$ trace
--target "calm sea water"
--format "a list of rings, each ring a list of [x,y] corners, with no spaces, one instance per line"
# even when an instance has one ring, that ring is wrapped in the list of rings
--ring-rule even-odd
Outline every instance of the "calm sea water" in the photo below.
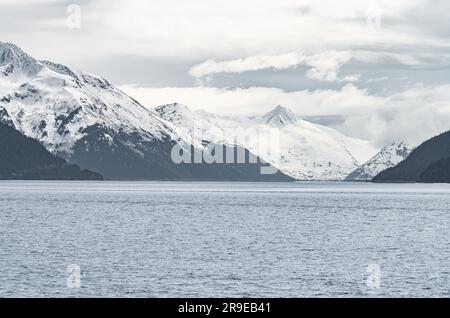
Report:
[[[0,297],[211,297],[391,297],[450,296],[450,185],[384,185],[337,183],[256,184],[250,183],[229,183],[33,182],[0,182]]]

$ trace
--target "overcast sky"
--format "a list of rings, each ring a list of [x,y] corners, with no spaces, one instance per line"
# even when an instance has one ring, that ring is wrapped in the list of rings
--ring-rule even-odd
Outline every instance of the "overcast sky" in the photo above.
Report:
[[[280,103],[289,107],[301,116],[329,116],[331,124],[350,135],[372,139],[379,144],[404,139],[414,143],[450,128],[450,0],[375,0],[371,1],[349,0],[150,0],[82,0],[76,1],[54,0],[0,0],[0,41],[15,43],[37,58],[50,60],[106,77],[149,107],[179,101],[195,109],[202,109],[227,114],[247,114],[264,113]]]

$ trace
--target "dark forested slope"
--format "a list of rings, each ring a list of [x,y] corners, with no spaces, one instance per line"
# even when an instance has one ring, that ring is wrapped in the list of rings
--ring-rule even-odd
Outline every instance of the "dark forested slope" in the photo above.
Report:
[[[79,166],[75,165],[67,164],[66,161],[51,154],[41,145],[36,141],[21,134],[13,128],[0,123],[0,179],[7,180],[101,180],[102,176],[100,174],[86,170],[82,170]]]
[[[440,177],[438,170],[441,169],[448,169],[448,166],[445,165],[446,161],[444,159],[450,158],[450,132],[446,132],[425,142],[418,147],[403,161],[396,166],[382,172],[373,179],[374,182],[423,182],[427,179],[427,182],[437,182]],[[432,180],[437,177],[436,181]]]

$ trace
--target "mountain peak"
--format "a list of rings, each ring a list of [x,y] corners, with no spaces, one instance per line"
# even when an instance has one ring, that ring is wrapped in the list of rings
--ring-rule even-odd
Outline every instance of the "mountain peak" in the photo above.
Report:
[[[13,60],[26,58],[27,59],[31,59],[31,57],[15,44],[3,42],[0,42],[0,65],[10,62]]]
[[[298,123],[299,119],[290,109],[280,105],[279,105],[271,111],[264,115],[263,118],[266,124],[272,126],[281,128],[286,126],[295,125]]]
[[[157,109],[189,109],[188,107],[180,103],[176,102],[174,103],[173,103],[162,105],[155,108]]]
[[[172,103],[170,104],[162,105],[155,108],[154,109],[158,114],[162,116],[166,114],[182,113],[191,112],[191,110],[186,106],[182,104],[178,103]]]
[[[0,76],[10,77],[14,74],[24,74],[30,76],[37,74],[42,68],[38,61],[33,58],[16,45],[11,43],[0,42]]]
[[[158,116],[170,122],[178,122],[183,119],[191,117],[191,110],[186,106],[182,104],[178,103],[171,103],[173,104],[168,104],[159,106],[155,108],[154,109],[154,110]]]

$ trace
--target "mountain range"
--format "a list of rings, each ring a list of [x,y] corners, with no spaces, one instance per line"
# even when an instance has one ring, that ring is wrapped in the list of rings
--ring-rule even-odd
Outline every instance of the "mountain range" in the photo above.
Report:
[[[278,106],[268,113],[247,118],[240,118],[221,116],[202,111],[192,111],[187,106],[176,103],[157,107],[153,111],[163,119],[171,123],[188,135],[192,135],[196,142],[217,142],[227,144],[236,144],[248,149],[281,170],[285,174],[297,180],[342,180],[377,152],[367,141],[348,137],[332,129],[300,119],[289,108]]]
[[[42,149],[48,151],[43,162],[27,163],[28,158],[23,158],[24,166],[20,166],[20,158],[16,156],[17,169],[4,165],[0,178],[23,177],[32,170],[41,171],[33,177],[52,178],[79,178],[121,180],[247,181],[333,180],[391,182],[444,182],[449,179],[450,143],[448,133],[435,137],[414,149],[404,142],[396,142],[383,147],[380,151],[368,141],[347,136],[329,127],[302,119],[286,107],[278,106],[268,112],[248,117],[223,116],[202,111],[194,111],[178,102],[148,109],[103,78],[89,73],[75,71],[63,65],[33,58],[14,44],[0,42],[0,122],[4,136],[19,140],[17,133],[26,139],[16,144],[28,148],[20,151],[11,144],[4,145],[17,154],[29,154],[31,148],[42,154]],[[49,172],[49,167],[58,167],[58,173]],[[14,130],[10,131],[3,126],[8,126]],[[44,147],[38,151],[37,145]]]
[[[175,163],[172,159],[172,151],[175,146],[181,145],[185,151],[193,154],[204,153],[206,145],[195,141],[172,124],[164,120],[110,83],[106,79],[84,72],[76,72],[65,66],[35,59],[13,44],[0,42],[0,121],[13,127],[26,136],[37,140],[53,154],[87,169],[99,172],[107,179],[128,180],[207,180],[230,181],[288,181],[292,179],[280,172],[268,175],[261,174],[261,167],[269,165],[259,158],[255,164],[227,163],[207,164]],[[227,145],[225,152],[239,151],[239,145]]]

